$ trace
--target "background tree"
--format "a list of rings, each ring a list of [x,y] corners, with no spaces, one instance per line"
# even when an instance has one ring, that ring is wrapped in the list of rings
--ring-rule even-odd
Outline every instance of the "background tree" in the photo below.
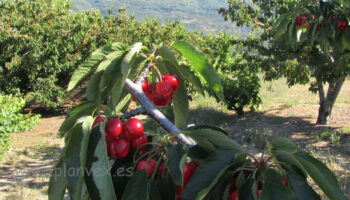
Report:
[[[269,80],[285,76],[289,85],[310,83],[310,90],[319,93],[320,101],[319,113],[317,123],[322,124],[328,124],[332,109],[338,95],[346,77],[349,73],[349,40],[350,36],[349,31],[349,3],[345,1],[329,1],[325,2],[319,1],[269,1],[253,0],[251,4],[241,1],[229,1],[229,8],[218,10],[227,19],[231,19],[241,26],[246,25],[261,31],[258,40],[246,42],[246,45],[256,49],[259,53],[254,59],[261,60],[262,64],[261,66],[266,75],[265,79]],[[324,91],[324,87],[327,82],[329,86],[327,93]]]

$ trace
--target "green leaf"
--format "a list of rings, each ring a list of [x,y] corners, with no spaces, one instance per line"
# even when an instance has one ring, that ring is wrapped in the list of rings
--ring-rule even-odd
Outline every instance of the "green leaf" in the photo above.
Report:
[[[85,77],[93,72],[106,58],[108,59],[110,55],[108,54],[114,55],[115,51],[120,51],[126,47],[120,43],[113,43],[113,44],[105,46],[95,51],[75,70],[72,76],[68,86],[68,92],[69,92],[75,88],[83,79]]]
[[[204,96],[204,90],[202,86],[202,84],[200,80],[195,74],[195,72],[191,70],[191,67],[183,64],[180,64],[179,67],[179,71],[182,72],[183,72],[183,77],[194,86],[194,88],[198,91]]]
[[[89,140],[90,133],[94,118],[90,116],[89,116],[85,118],[82,125],[83,137],[81,143],[80,157],[80,161],[81,169],[85,169],[86,165],[87,156],[87,152]],[[77,193],[79,195],[75,198],[77,199],[81,199],[80,194],[81,196],[81,187],[84,181],[84,172],[82,171],[80,171],[80,176],[78,184],[79,185],[79,189]]]
[[[298,147],[291,141],[289,139],[285,138],[279,138],[269,143],[270,149],[271,147],[271,152],[273,153],[278,150],[280,150],[288,152],[292,154],[299,151]]]
[[[85,62],[76,69],[73,74],[69,83],[68,88],[68,92],[72,91],[83,79],[85,77],[94,71],[97,67],[104,59],[106,54],[105,53],[102,49],[98,49],[89,56],[89,58],[85,60]]]
[[[127,185],[126,189],[122,198],[122,200],[148,200],[149,198],[148,194],[148,190],[147,175],[145,170],[143,169],[144,170],[137,171],[132,177],[129,181]]]
[[[193,126],[186,129],[187,131],[191,131],[201,129],[210,129],[215,130],[221,132],[227,136],[230,134],[226,131],[220,128],[214,126],[208,125],[199,125],[197,126]]]
[[[215,130],[206,128],[207,129],[202,129],[190,131],[183,131],[182,133],[190,137],[197,142],[197,145],[201,147],[209,153],[214,151],[217,149],[232,150],[236,152],[241,152],[242,150],[238,143],[230,138],[228,137],[220,131]]]
[[[160,194],[162,198],[162,199],[171,200],[175,200],[176,190],[175,183],[174,183],[172,178],[171,178],[170,174],[166,174],[165,176],[161,177],[160,181],[158,185],[158,189]]]
[[[183,177],[182,175],[183,171],[183,167],[185,163],[186,159],[186,154],[181,145],[168,145],[166,148],[167,155],[166,164],[167,168],[172,176],[176,185],[182,185],[183,181]]]
[[[263,171],[264,184],[263,185],[262,192],[260,198],[260,200],[282,200],[280,199],[287,200],[295,200],[296,198],[294,192],[283,184],[281,175],[274,170],[273,169],[267,168],[267,169]]]
[[[113,82],[113,78],[117,75],[115,74],[121,71],[119,67],[119,71],[115,72],[117,70],[112,70],[116,68],[118,69],[118,65],[120,65],[121,59],[124,54],[124,50],[118,50],[107,55],[105,60],[102,62],[100,64],[93,75],[88,84],[87,90],[86,94],[89,101],[95,101],[99,103],[101,100],[102,95],[104,95],[109,92],[108,90],[111,86]]]
[[[238,195],[239,199],[250,200],[255,200],[256,198],[256,192],[257,188],[256,183],[254,179],[248,179],[238,190]]]
[[[185,200],[204,199],[206,196],[229,167],[233,164],[235,157],[235,153],[232,151],[221,150],[217,150],[210,154],[207,159],[203,161],[199,167],[195,171],[186,187],[182,196],[182,199]]]
[[[68,191],[71,197],[75,198],[80,199],[81,197],[82,178],[80,177],[83,175],[80,169],[82,169],[81,166],[80,152],[82,148],[81,143],[83,139],[84,136],[82,128],[82,123],[77,123],[73,128],[67,144],[65,149],[64,158],[67,169],[69,169],[70,173],[67,177],[68,185]]]
[[[88,101],[91,101],[95,102],[99,104],[100,102],[100,96],[101,98],[100,92],[101,92],[99,88],[100,82],[102,78],[103,72],[104,71],[99,71],[101,72],[95,72],[94,74],[88,83],[88,85],[86,91],[86,96]]]
[[[179,64],[173,51],[168,47],[162,46],[164,47],[159,48],[159,54],[164,60],[164,64],[169,70],[169,67],[172,74],[176,68],[176,75],[185,79],[189,82],[193,84],[193,85],[200,93],[204,94],[204,92],[201,81],[200,80],[191,69],[191,67],[189,66],[183,65],[185,64],[179,65]]]
[[[192,46],[185,42],[181,41],[177,41],[171,46],[180,52],[189,62],[193,67],[200,75],[204,77],[205,81],[207,82],[209,86],[223,102],[225,100],[223,92],[223,88],[221,84],[221,81],[213,66],[210,65],[208,61],[203,54],[198,51]]]
[[[124,58],[121,64],[121,71],[124,76],[127,76],[129,73],[132,66],[134,66],[136,59],[136,55],[138,54],[142,47],[142,43],[140,42],[135,44],[134,44],[133,48],[130,50]]]
[[[154,180],[153,179],[149,179],[148,184],[148,189],[149,199],[154,200],[162,200],[161,196],[159,192],[156,184]]]
[[[76,122],[76,120],[85,115],[89,115],[94,111],[92,110],[96,109],[98,105],[94,102],[85,102],[75,107],[69,112],[64,121],[60,127],[59,132],[62,137],[68,130],[69,130],[73,127]]]
[[[303,177],[307,177],[307,174],[305,170],[298,160],[291,154],[288,152],[280,150],[276,150],[272,152],[274,154],[276,159],[280,162],[281,166],[287,171],[293,171],[297,173],[301,176]]]
[[[173,104],[175,119],[175,126],[181,128],[185,122],[186,122],[189,111],[189,102],[187,94],[187,90],[186,90],[184,81],[183,80],[179,78],[180,84],[178,90],[175,92],[173,100]]]
[[[86,167],[84,171],[84,179],[91,199],[116,199],[115,191],[114,190],[113,183],[111,175],[109,171],[109,162],[107,154],[107,150],[106,145],[104,129],[104,123],[101,123],[92,129],[89,140],[88,145],[86,163]]]
[[[68,183],[66,177],[67,177],[65,172],[66,172],[65,164],[63,158],[61,158],[58,162],[53,169],[50,176],[48,192],[48,199],[51,200],[63,200],[64,198],[64,196],[67,186]]]
[[[137,74],[137,72],[141,71],[142,64],[140,65],[144,60],[140,59],[139,55],[138,54],[142,47],[142,43],[136,43],[132,48],[125,56],[122,61],[120,65],[120,71],[121,73],[116,74],[113,81],[113,85],[111,89],[111,94],[110,99],[108,103],[109,109],[110,107],[113,111],[118,104],[121,97],[122,92],[123,92],[125,81],[128,77],[131,71],[135,71],[133,72]]]
[[[343,193],[335,176],[324,164],[306,153],[302,152],[297,152],[293,154],[298,161],[300,162],[311,177],[328,197],[331,199],[338,200],[345,200],[346,198]]]
[[[298,200],[319,200],[321,199],[319,195],[309,186],[306,179],[295,173],[291,172],[286,175],[286,176],[289,186],[292,188],[295,193]]]
[[[227,170],[220,178],[210,192],[207,199],[222,199],[227,200],[227,195],[225,199],[225,190],[228,188],[226,187],[230,187],[231,181],[232,183],[233,175],[232,171]]]

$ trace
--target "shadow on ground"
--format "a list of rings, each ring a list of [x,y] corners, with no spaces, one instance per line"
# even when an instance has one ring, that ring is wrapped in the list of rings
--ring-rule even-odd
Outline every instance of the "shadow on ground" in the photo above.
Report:
[[[266,143],[266,139],[271,140],[278,137],[285,137],[289,138],[299,146],[299,148],[310,153],[324,162],[338,175],[340,183],[343,187],[345,193],[350,196],[350,145],[350,133],[345,132],[341,132],[340,127],[334,125],[315,125],[316,119],[314,115],[304,113],[299,116],[290,116],[288,113],[296,114],[290,111],[291,108],[281,106],[256,112],[247,112],[243,117],[239,117],[234,112],[226,111],[219,111],[214,108],[198,108],[190,110],[189,118],[186,124],[192,124],[199,125],[204,124],[211,125],[222,128],[228,132],[232,138],[239,142],[242,146],[251,151],[254,145],[253,151],[257,153],[262,151]],[[332,141],[319,137],[320,133],[339,134],[341,138],[337,138]]]

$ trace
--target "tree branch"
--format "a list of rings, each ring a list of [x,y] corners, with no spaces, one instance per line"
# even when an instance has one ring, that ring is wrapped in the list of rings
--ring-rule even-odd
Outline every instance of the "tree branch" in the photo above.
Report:
[[[142,107],[138,107],[140,108],[136,108],[136,109],[125,113],[122,117],[122,118],[127,119],[129,119],[135,116],[142,114],[146,114],[146,112],[144,108]]]
[[[148,66],[146,67],[141,71],[139,76],[138,77],[135,82],[135,84],[140,85],[144,82],[144,80],[147,76],[148,72],[149,72],[152,65],[154,65],[150,63],[146,65]]]
[[[141,104],[142,108],[145,112],[145,114],[152,118],[152,119],[166,131],[169,133],[177,133],[181,131],[161,113],[149,100],[145,95],[142,90],[141,86],[132,82],[131,80],[127,79],[126,80],[125,85],[126,89],[130,92],[132,96],[138,100]],[[179,134],[175,136],[177,140],[188,147],[191,147],[195,145],[195,144],[191,139],[186,136],[182,134]]]

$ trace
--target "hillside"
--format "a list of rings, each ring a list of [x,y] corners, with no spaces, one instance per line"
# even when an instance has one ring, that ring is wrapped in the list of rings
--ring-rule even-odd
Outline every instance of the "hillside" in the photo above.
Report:
[[[160,22],[164,23],[171,19],[172,21],[179,20],[191,31],[201,31],[207,33],[216,33],[220,31],[228,30],[232,33],[246,35],[248,30],[246,29],[240,29],[230,22],[224,22],[223,17],[218,14],[217,10],[222,7],[227,7],[227,0],[180,0],[176,1],[166,0],[161,1],[155,0],[81,0],[72,0],[73,8],[75,11],[80,10],[84,10],[93,8],[97,8],[104,14],[108,13],[109,8],[113,8],[116,12],[113,14],[117,14],[117,10],[122,7],[127,7],[127,15],[135,14],[137,20],[141,21],[146,17],[156,18],[160,20]]]

